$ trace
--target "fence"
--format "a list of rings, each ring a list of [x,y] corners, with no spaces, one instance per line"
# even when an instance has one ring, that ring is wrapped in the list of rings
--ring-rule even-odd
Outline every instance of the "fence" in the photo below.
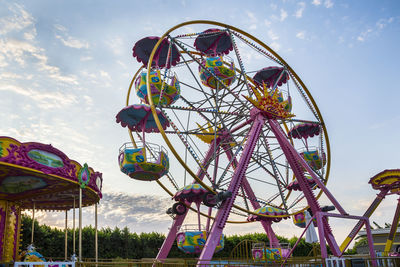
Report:
[[[66,262],[60,261],[58,262],[14,262],[14,267],[40,267],[75,267],[75,262]]]
[[[197,259],[167,259],[162,262],[158,262],[154,259],[144,259],[138,260],[120,259],[111,261],[109,260],[101,260],[97,262],[92,261],[76,262],[65,262],[61,261],[53,262],[25,262],[5,263],[0,263],[0,266],[9,267],[197,267],[242,267],[246,266],[263,267],[279,267],[283,266],[288,267],[370,267],[374,266],[372,259],[368,257],[357,256],[351,257],[346,256],[345,258],[339,258],[333,257],[325,260],[325,261],[320,258],[301,257],[291,258],[282,266],[282,262],[262,261],[256,261],[240,259],[222,259],[212,260],[203,264],[198,264]],[[375,262],[377,267],[400,267],[400,257],[378,257]]]

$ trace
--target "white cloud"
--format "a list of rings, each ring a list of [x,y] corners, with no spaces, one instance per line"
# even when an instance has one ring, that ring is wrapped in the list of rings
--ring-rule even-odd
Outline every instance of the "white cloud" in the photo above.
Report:
[[[279,39],[279,37],[276,33],[271,30],[270,30],[266,33],[268,33],[268,37],[273,41],[275,41]]]
[[[117,60],[116,63],[125,69],[127,69],[127,65],[123,62],[119,60]]]
[[[391,17],[387,19],[379,19],[373,27],[370,27],[366,30],[360,33],[358,37],[356,39],[361,42],[363,42],[367,39],[374,35],[376,35],[386,27],[386,26],[394,21],[394,19],[395,18]]]
[[[6,57],[2,54],[0,52],[0,67],[3,68],[9,65],[6,61]]]
[[[313,0],[312,3],[313,5],[318,6],[321,4],[321,0]]]
[[[391,17],[387,19],[379,19],[377,23],[376,22],[376,27],[380,30],[386,27],[386,26],[394,21],[394,19],[395,18]]]
[[[251,23],[255,23],[257,22],[257,18],[256,18],[255,14],[249,11],[246,11],[247,17],[249,18],[249,22]]]
[[[28,31],[23,34],[24,38],[25,39],[29,41],[34,40],[37,34],[36,29],[37,28],[33,28],[29,31]]]
[[[36,46],[30,42],[26,41],[22,41],[17,39],[9,39],[5,38],[0,40],[0,55],[1,62],[4,62],[0,66],[7,66],[6,59],[10,62],[14,62],[18,63],[22,67],[26,67],[27,61],[32,62],[37,65],[36,67],[39,71],[43,71],[52,79],[70,84],[78,84],[75,76],[72,75],[68,76],[62,75],[59,67],[53,66],[48,64],[48,58],[45,54],[45,50],[42,48]]]
[[[103,197],[98,206],[98,214],[99,228],[110,226],[114,227],[116,226],[121,228],[126,226],[132,231],[138,233],[155,231],[164,233],[168,232],[168,226],[170,226],[172,219],[164,212],[174,203],[167,197],[160,197],[149,195],[140,195],[116,193],[104,193]],[[38,212],[37,217],[40,223],[45,223],[53,227],[63,228],[65,224],[64,218],[65,214],[60,212],[55,213],[51,212]],[[88,207],[83,209],[84,225],[93,224],[93,208]],[[72,219],[72,213],[67,216]],[[30,216],[32,213],[26,213]]]
[[[93,60],[93,57],[89,56],[84,56],[80,58],[80,61],[88,61]]]
[[[25,66],[27,57],[25,56],[29,55],[37,59],[40,57],[41,51],[36,47],[30,43],[22,41],[15,39],[0,39],[0,54],[3,54],[8,60],[16,62],[22,66]]]
[[[23,76],[15,73],[9,72],[3,72],[1,73],[0,74],[0,80],[6,80],[4,79],[12,80],[16,79],[27,78]]]
[[[271,25],[271,21],[267,20],[266,18],[264,21],[264,25],[268,27]]]
[[[109,80],[111,80],[111,75],[110,77],[109,73],[105,72],[104,70],[100,70],[100,76],[101,76]]]
[[[76,96],[71,94],[62,93],[58,91],[50,92],[42,92],[26,87],[22,87],[10,84],[3,83],[5,84],[0,83],[0,91],[7,91],[15,93],[23,96],[28,97],[36,103],[38,107],[45,109],[58,108],[62,108],[69,105],[76,104],[77,102]]]
[[[252,30],[256,30],[257,28],[257,24],[253,24],[249,26],[249,29]]]
[[[56,38],[60,40],[65,46],[78,49],[84,48],[88,49],[89,47],[89,43],[85,41],[79,40],[70,36],[67,36],[65,40],[62,36],[58,35],[56,35]]]
[[[284,21],[287,17],[288,16],[287,12],[283,9],[281,9],[280,12],[280,21]]]
[[[298,5],[299,8],[296,10],[295,15],[296,18],[300,18],[304,15],[303,14],[305,7],[305,3],[303,2],[299,2]]]
[[[58,30],[62,32],[67,32],[67,28],[62,25],[58,24],[55,24],[54,27]]]
[[[305,32],[303,31],[301,31],[297,33],[296,36],[298,38],[304,40],[305,38]]]
[[[109,40],[106,40],[106,44],[112,51],[115,55],[120,55],[125,54],[126,48],[126,47],[122,38],[117,36],[113,36],[115,37],[107,38]]]
[[[277,52],[277,50],[278,52],[281,46],[280,44],[276,42],[272,42],[271,45],[270,45],[273,50]]]
[[[326,8],[332,8],[334,4],[331,0],[325,0],[324,5]]]
[[[87,41],[81,40],[78,39],[69,35],[68,32],[67,28],[62,25],[57,24],[53,26],[55,27],[55,29],[60,33],[55,35],[55,37],[61,41],[65,46],[73,48],[80,49],[84,48],[87,49],[89,48],[89,44]]]
[[[83,98],[85,99],[85,103],[90,106],[94,105],[93,104],[93,98],[87,95],[84,95]]]
[[[32,16],[32,15],[25,11],[22,5],[18,4],[12,4],[9,6],[9,10],[13,13],[13,15],[0,18],[0,35],[4,35],[10,32],[15,31],[20,31],[34,24],[34,20]]]
[[[367,30],[361,33],[360,34],[357,38],[358,41],[363,42],[364,42],[369,33],[373,32],[372,31],[372,29],[367,29]]]

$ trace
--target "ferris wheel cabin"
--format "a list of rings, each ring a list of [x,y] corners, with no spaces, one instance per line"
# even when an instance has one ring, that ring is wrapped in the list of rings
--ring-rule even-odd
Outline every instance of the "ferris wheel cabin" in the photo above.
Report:
[[[201,65],[199,65],[199,71],[200,79],[203,85],[207,86],[213,89],[221,89],[224,87],[229,87],[236,80],[235,73],[235,67],[233,61],[229,57],[225,57],[225,59],[221,56],[216,56],[214,57],[208,57],[202,61]]]
[[[155,105],[161,104],[162,105],[169,105],[174,103],[180,96],[180,87],[179,82],[176,75],[170,75],[166,70],[163,75],[160,70],[156,69],[149,73],[150,80],[150,84],[152,100]],[[144,103],[149,104],[148,97],[148,93],[146,81],[147,75],[147,71],[143,71],[135,80],[135,87],[137,96],[141,99]]]
[[[198,225],[184,225],[178,233],[176,238],[178,249],[188,254],[200,254],[206,242],[208,233],[205,229],[197,229]],[[219,241],[217,245],[214,253],[221,251],[224,247],[224,234],[221,234]]]
[[[163,176],[168,173],[169,167],[169,159],[166,150],[162,147],[156,144],[146,143],[146,146],[139,147],[135,148],[131,143],[126,143],[122,145],[119,151],[119,163],[121,171],[136,180],[151,181],[157,180]]]

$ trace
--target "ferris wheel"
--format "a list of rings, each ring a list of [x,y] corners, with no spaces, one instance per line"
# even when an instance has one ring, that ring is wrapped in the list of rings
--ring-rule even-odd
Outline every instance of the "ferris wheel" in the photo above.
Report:
[[[117,114],[117,122],[128,127],[132,142],[121,147],[119,161],[122,171],[134,179],[156,181],[176,202],[167,212],[175,219],[157,259],[165,258],[190,208],[198,213],[200,230],[200,215],[208,222],[204,230],[207,235],[200,259],[210,259],[221,241],[221,235],[226,223],[242,223],[260,221],[268,236],[271,246],[280,246],[270,224],[297,215],[310,207],[313,211],[319,210],[318,198],[324,191],[343,214],[341,208],[325,189],[330,169],[330,152],[328,135],[322,116],[311,94],[294,70],[272,49],[252,35],[229,25],[210,21],[190,21],[173,27],[160,37],[147,37],[138,41],[133,48],[133,56],[144,65],[134,74],[128,91],[126,107]],[[164,146],[149,143],[153,136],[163,136]],[[170,166],[173,158],[181,166]]]

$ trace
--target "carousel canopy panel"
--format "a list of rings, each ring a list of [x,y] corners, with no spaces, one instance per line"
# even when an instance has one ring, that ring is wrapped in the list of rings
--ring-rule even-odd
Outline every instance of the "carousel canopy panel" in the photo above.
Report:
[[[3,137],[0,137],[0,199],[12,201],[17,201],[21,204],[21,208],[28,209],[32,208],[34,202],[36,209],[53,210],[67,210],[73,207],[74,199],[78,200],[79,196],[79,187],[83,188],[83,205],[88,206],[96,203],[101,199],[102,195],[101,191],[102,185],[102,174],[94,170],[86,164],[82,165],[75,161],[70,159],[61,151],[55,148],[51,145],[33,142],[22,143],[10,137]]]

